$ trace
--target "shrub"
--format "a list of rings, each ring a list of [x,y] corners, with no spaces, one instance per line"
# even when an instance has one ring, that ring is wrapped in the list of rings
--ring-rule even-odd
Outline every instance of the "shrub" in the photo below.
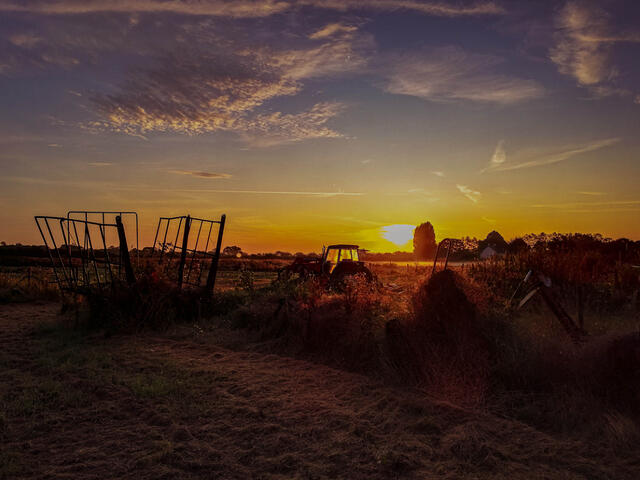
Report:
[[[392,364],[405,379],[422,385],[433,394],[461,403],[474,404],[482,402],[487,391],[489,370],[489,354],[487,345],[480,328],[477,308],[469,300],[464,291],[464,280],[450,269],[437,273],[421,286],[413,299],[413,316],[405,322],[393,321],[387,324],[387,347]]]

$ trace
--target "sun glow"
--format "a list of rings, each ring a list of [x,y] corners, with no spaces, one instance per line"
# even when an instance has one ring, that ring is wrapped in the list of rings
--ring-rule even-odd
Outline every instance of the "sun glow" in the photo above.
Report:
[[[381,236],[385,239],[399,246],[403,246],[409,243],[413,238],[413,233],[416,225],[400,224],[391,225],[385,226],[381,228]]]

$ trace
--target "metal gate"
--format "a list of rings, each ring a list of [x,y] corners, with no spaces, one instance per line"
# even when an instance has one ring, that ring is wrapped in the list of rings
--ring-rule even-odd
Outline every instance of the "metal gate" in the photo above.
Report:
[[[184,285],[199,288],[204,286],[205,293],[212,294],[215,284],[225,224],[226,216],[222,215],[219,220],[213,220],[197,218],[188,215],[173,217],[163,217],[159,219],[153,246],[153,255],[163,267],[164,271],[171,280],[175,281],[180,289]],[[209,250],[210,246],[215,244],[215,249]]]
[[[44,216],[35,216],[35,221],[52,264],[55,279],[62,291],[81,292],[94,288],[102,289],[119,282],[135,283],[135,277],[130,259],[124,227],[120,216],[115,216],[113,223],[106,221],[93,221],[66,217]]]

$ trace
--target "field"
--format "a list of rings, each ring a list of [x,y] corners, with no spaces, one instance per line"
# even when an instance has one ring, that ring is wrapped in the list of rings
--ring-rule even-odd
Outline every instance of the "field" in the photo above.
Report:
[[[429,266],[385,263],[370,265],[380,282],[373,286],[355,278],[339,291],[328,291],[314,280],[276,279],[283,261],[224,261],[213,303],[202,304],[158,281],[106,298],[90,298],[60,306],[45,274],[18,268],[0,275],[0,478],[518,478],[635,479],[640,468],[640,351],[638,337],[638,274],[631,264],[596,255],[580,267],[568,253],[531,252],[487,262],[460,265],[431,277]],[[508,301],[527,269],[534,266],[552,276],[555,298],[589,335],[575,343],[538,296],[520,310]],[[132,298],[143,298],[144,306],[132,307]]]

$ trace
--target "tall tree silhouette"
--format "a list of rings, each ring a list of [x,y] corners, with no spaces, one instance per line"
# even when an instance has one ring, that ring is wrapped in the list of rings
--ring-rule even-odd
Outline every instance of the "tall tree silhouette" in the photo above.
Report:
[[[435,232],[433,227],[429,221],[418,226],[414,231],[413,245],[415,254],[418,260],[431,260],[435,254],[437,246],[435,238]]]

